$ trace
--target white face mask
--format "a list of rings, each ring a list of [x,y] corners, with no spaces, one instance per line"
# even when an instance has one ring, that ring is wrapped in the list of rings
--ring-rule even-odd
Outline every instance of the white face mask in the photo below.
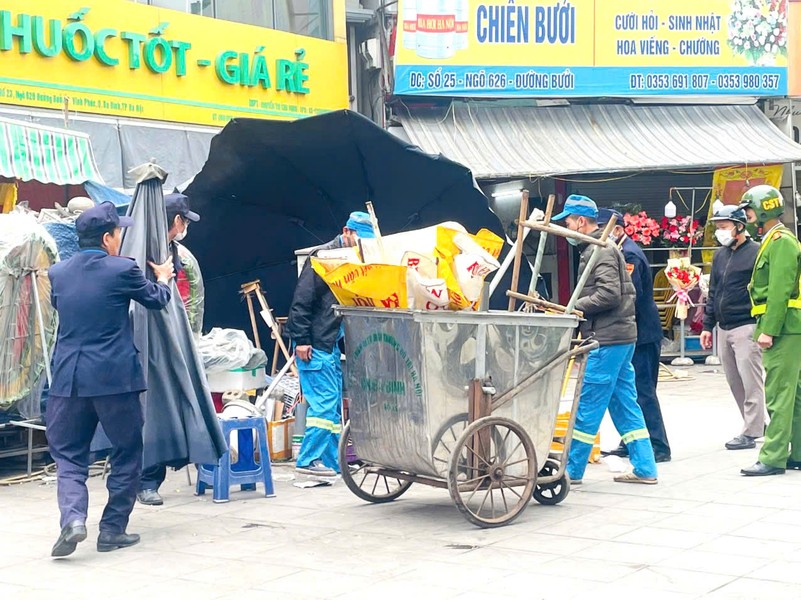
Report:
[[[184,240],[188,232],[188,223],[185,223],[185,226],[183,230],[174,237],[175,241],[180,241]]]
[[[728,247],[732,245],[736,240],[732,233],[731,229],[717,229],[715,232],[715,236],[717,240],[721,246]]]

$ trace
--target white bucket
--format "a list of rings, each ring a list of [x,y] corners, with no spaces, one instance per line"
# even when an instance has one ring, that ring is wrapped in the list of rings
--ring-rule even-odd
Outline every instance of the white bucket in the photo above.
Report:
[[[467,49],[468,45],[469,17],[469,0],[456,0],[455,23],[455,46],[456,50],[462,50]]]
[[[417,26],[417,0],[407,0],[404,2],[402,23],[403,33],[403,48],[411,50],[416,50],[417,44],[416,36]]]
[[[443,59],[453,57],[456,51],[455,45],[456,39],[456,0],[417,0],[417,18],[416,45],[418,57],[434,59]]]

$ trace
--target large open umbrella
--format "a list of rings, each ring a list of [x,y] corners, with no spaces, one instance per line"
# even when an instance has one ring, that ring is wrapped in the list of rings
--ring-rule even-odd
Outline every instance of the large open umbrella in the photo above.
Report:
[[[287,313],[297,275],[293,250],[330,241],[340,232],[351,210],[364,210],[366,200],[373,201],[383,233],[393,233],[453,220],[473,231],[485,227],[501,233],[501,226],[467,168],[440,156],[429,155],[392,135],[356,112],[340,111],[290,122],[243,119],[232,120],[212,142],[209,159],[201,172],[185,191],[202,220],[191,228],[187,243],[204,270],[207,324],[247,328],[247,312],[238,304],[240,284],[259,278],[277,314]]]
[[[144,444],[144,468],[162,463],[179,468],[189,463],[215,463],[227,447],[217,419],[201,362],[195,346],[186,313],[173,279],[171,302],[161,311],[147,310],[139,304],[132,303],[132,316],[135,340],[146,374],[148,389],[143,396],[145,415]],[[165,262],[168,256],[166,212],[162,188],[167,173],[155,165],[147,164],[137,170],[137,187],[128,211],[136,223],[124,233],[121,254],[135,259],[144,272],[148,272],[147,261]]]

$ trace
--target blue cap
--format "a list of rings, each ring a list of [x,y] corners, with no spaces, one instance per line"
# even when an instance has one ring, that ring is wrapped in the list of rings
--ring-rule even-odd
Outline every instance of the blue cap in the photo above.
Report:
[[[598,211],[597,221],[598,225],[606,225],[611,220],[612,216],[616,217],[616,225],[624,225],[623,215],[619,212],[613,209],[604,208],[600,208]]]
[[[131,227],[134,223],[133,218],[118,215],[114,204],[107,201],[85,211],[77,218],[75,224],[78,235],[86,236],[99,233],[106,230],[111,226],[118,227]]]
[[[562,212],[557,215],[552,217],[552,221],[560,221],[571,215],[578,216],[583,216],[591,218],[598,218],[598,209],[596,204],[593,200],[586,196],[573,194],[568,197],[566,201]]]
[[[173,221],[176,215],[180,215],[184,218],[192,222],[197,222],[201,219],[199,215],[189,209],[189,201],[188,197],[180,193],[171,193],[164,197],[167,215],[170,222]]]
[[[346,224],[346,228],[355,231],[359,237],[368,239],[376,237],[375,235],[370,217],[368,213],[356,211],[351,213]]]

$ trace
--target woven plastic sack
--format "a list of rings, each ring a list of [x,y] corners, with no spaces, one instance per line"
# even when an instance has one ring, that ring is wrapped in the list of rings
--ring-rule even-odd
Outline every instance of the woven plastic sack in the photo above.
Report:
[[[312,257],[312,269],[326,282],[340,305],[385,308],[409,308],[409,303],[406,272],[408,267],[396,265],[372,264],[364,265],[346,264],[329,271],[319,259]]]

